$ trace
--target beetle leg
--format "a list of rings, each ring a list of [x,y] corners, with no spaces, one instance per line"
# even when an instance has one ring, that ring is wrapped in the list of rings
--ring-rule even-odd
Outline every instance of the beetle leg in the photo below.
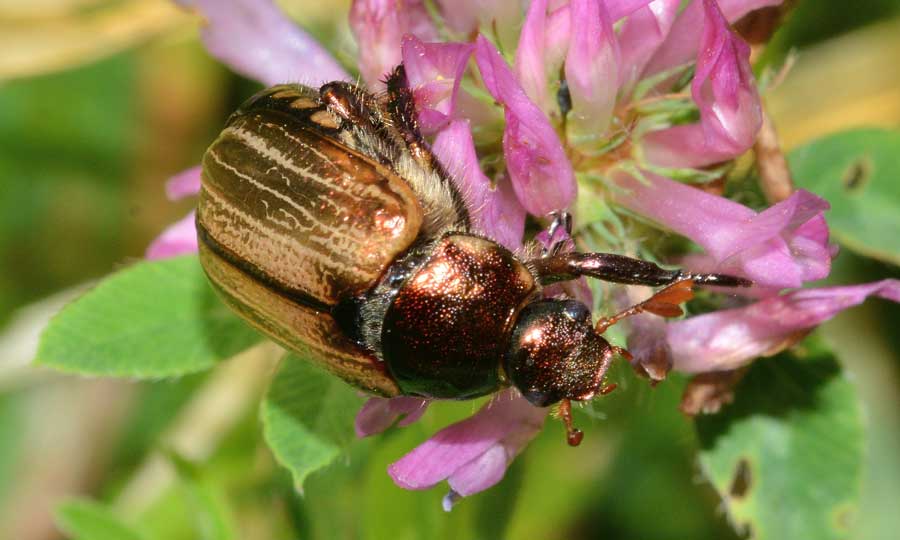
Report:
[[[651,262],[610,253],[589,253],[571,252],[530,260],[529,264],[536,273],[541,284],[545,285],[561,281],[573,280],[581,276],[586,276],[606,281],[625,284],[657,286],[668,285],[682,281],[689,280],[698,285],[710,285],[730,287],[740,286],[745,287],[752,285],[751,281],[740,277],[722,274],[694,274],[679,270],[666,270]]]
[[[596,372],[594,383],[594,388],[589,392],[573,399],[580,401],[590,400],[598,394],[605,395],[613,391],[618,386],[614,383],[608,385],[604,384],[604,379],[614,359],[615,355],[620,355],[630,362],[633,356],[625,349],[614,345],[608,345],[608,349],[604,353],[599,367]]]
[[[418,127],[417,116],[413,94],[409,87],[408,82],[403,64],[399,64],[386,78],[387,96],[386,108],[394,127],[412,156],[421,165],[427,168],[433,168],[435,164],[435,159],[423,137]]]
[[[583,438],[583,432],[580,430],[574,427],[572,418],[571,407],[571,401],[568,399],[562,399],[559,404],[559,415],[564,424],[567,434],[567,441],[570,446],[578,446],[581,442]]]
[[[670,285],[656,293],[648,299],[632,306],[610,317],[600,318],[595,326],[595,331],[600,334],[613,325],[625,318],[645,312],[652,313],[664,317],[677,317],[684,313],[679,305],[693,298],[693,280],[686,279]],[[618,349],[617,352],[630,360],[632,355],[623,349]]]
[[[385,81],[387,91],[385,97],[384,108],[390,128],[389,133],[398,145],[404,147],[409,154],[417,164],[427,171],[434,171],[449,190],[453,199],[454,209],[464,222],[468,223],[470,218],[464,200],[444,167],[433,154],[429,145],[425,140],[420,131],[414,97],[408,83],[405,68],[401,63],[390,72]]]
[[[354,125],[372,127],[372,119],[369,112],[377,109],[371,105],[372,97],[368,94],[360,90],[352,84],[340,81],[325,83],[319,90],[321,100],[331,111],[344,120]]]

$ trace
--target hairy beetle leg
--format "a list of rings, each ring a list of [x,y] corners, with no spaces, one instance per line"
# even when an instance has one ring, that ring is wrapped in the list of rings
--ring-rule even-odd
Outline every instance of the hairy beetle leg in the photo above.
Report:
[[[373,110],[371,98],[368,94],[359,91],[357,87],[347,82],[335,81],[323,85],[320,89],[320,99],[331,111],[342,119],[355,125],[372,126],[371,110]]]
[[[404,146],[416,163],[426,171],[439,171],[438,176],[449,184],[450,176],[444,167],[434,155],[428,143],[423,136],[419,127],[413,92],[408,83],[405,66],[401,63],[388,73],[384,80],[386,88],[385,94],[378,99],[384,101],[384,108],[387,114],[386,122],[390,124],[392,133],[398,144]],[[469,217],[465,202],[456,189],[449,188],[455,211],[467,221]]]
[[[436,161],[419,129],[413,93],[409,87],[404,65],[400,63],[389,73],[384,81],[387,89],[386,100],[386,108],[396,130],[409,150],[411,155],[422,167],[431,168],[435,166]]]

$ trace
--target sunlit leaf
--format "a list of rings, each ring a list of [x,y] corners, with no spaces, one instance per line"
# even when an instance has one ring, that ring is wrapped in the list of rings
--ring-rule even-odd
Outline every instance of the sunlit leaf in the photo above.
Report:
[[[17,465],[23,454],[23,439],[25,435],[25,418],[21,395],[17,393],[0,394],[0,441],[4,441],[0,446],[0,508],[5,502],[10,492],[15,485],[14,481],[17,471]]]
[[[184,497],[198,537],[203,540],[230,540],[238,537],[235,517],[226,499],[226,495],[222,487],[215,482],[212,475],[208,475],[197,465],[175,454],[171,454],[170,458],[183,484]]]
[[[339,379],[317,368],[294,355],[288,355],[283,359],[261,406],[261,415],[264,426],[264,435],[277,460],[291,472],[297,489],[302,489],[304,481],[309,474],[325,467],[337,459],[354,438],[353,419],[363,401],[353,389]]]
[[[863,456],[863,429],[859,399],[854,385],[844,377],[834,356],[815,340],[809,339],[795,350],[756,363],[736,390],[736,401],[719,414],[698,418],[697,427],[702,447],[700,462],[704,472],[721,496],[735,528],[758,540],[795,538],[842,539],[850,537],[859,499]]]
[[[815,192],[830,202],[832,209],[826,214],[832,233],[841,244],[864,255],[900,264],[900,181],[900,131],[876,129],[860,129],[831,135],[812,142],[790,153],[789,162],[797,185]]]
[[[56,511],[56,521],[61,530],[75,540],[144,540],[145,538],[141,533],[125,524],[106,506],[98,502],[87,500],[73,500],[62,504]]]
[[[262,338],[236,317],[214,294],[195,256],[187,256],[162,261],[140,262],[109,277],[83,296],[70,304],[52,320],[42,336],[36,362],[59,370],[95,375],[153,378],[182,375],[203,370],[250,347]]]

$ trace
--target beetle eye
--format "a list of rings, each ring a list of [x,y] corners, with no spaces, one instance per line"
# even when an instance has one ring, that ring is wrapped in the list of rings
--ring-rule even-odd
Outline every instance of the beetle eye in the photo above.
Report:
[[[573,320],[580,323],[585,321],[590,320],[590,310],[585,305],[580,302],[570,300],[565,302],[565,308],[564,306],[563,314]]]
[[[553,395],[552,394],[535,389],[531,389],[522,392],[523,397],[531,404],[537,407],[545,407],[550,405],[559,400],[560,398]]]

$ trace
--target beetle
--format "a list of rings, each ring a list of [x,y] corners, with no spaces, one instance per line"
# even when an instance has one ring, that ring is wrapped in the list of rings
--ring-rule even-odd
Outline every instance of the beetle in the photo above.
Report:
[[[692,285],[747,286],[748,280],[720,274],[691,274],[616,254],[565,252],[557,244],[532,257],[514,253],[474,229],[464,197],[418,131],[412,96],[401,65],[388,76],[386,93],[377,96],[347,82],[330,82],[317,89],[296,84],[274,86],[254,95],[235,112],[205,154],[196,222],[201,264],[217,292],[240,317],[290,350],[299,352],[359,389],[385,397],[409,395],[440,399],[468,399],[488,394],[508,385],[515,386],[530,403],[541,408],[558,403],[573,446],[582,436],[571,424],[570,401],[585,401],[612,388],[603,379],[614,357],[628,352],[607,342],[601,334],[612,323],[643,310],[670,317],[681,313],[678,304],[689,298]],[[569,298],[542,298],[543,286],[587,276],[617,283],[668,286],[650,299],[594,324],[588,306]],[[572,228],[568,215],[559,212],[550,228]]]

